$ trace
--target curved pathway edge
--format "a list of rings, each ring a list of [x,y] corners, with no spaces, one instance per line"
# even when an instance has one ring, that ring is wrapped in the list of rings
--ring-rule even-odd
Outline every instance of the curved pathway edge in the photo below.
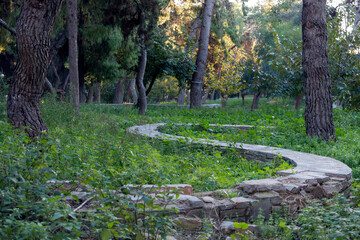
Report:
[[[133,134],[152,138],[178,141],[181,140],[196,144],[204,144],[222,148],[230,147],[235,148],[247,158],[263,161],[268,161],[279,155],[284,159],[293,164],[295,168],[277,172],[280,177],[273,179],[248,180],[236,185],[231,190],[236,192],[239,197],[225,199],[221,199],[217,197],[220,190],[214,192],[196,193],[193,195],[180,195],[176,208],[181,209],[180,213],[186,217],[195,217],[204,216],[220,218],[222,219],[227,218],[247,221],[252,217],[256,217],[261,209],[266,218],[277,209],[281,208],[285,205],[290,212],[296,212],[300,209],[305,206],[307,199],[313,199],[330,198],[339,193],[347,194],[351,188],[352,170],[345,164],[335,159],[318,155],[279,148],[259,145],[236,143],[205,139],[194,139],[161,133],[158,128],[167,124],[165,123],[156,123],[129,127],[126,132]],[[252,126],[246,125],[210,125],[217,126],[236,128],[244,130],[248,129]]]

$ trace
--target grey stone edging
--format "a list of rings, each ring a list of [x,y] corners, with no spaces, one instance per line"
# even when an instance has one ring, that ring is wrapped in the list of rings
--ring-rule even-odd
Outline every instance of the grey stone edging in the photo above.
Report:
[[[269,158],[280,155],[286,160],[294,165],[294,169],[279,172],[280,175],[289,175],[293,173],[308,172],[315,172],[324,174],[327,176],[351,179],[352,171],[347,165],[335,159],[329,157],[325,157],[313,154],[279,148],[266,146],[238,143],[232,143],[223,141],[204,139],[193,139],[181,136],[171,135],[159,132],[158,127],[166,125],[165,123],[158,123],[154,124],[149,124],[130,127],[126,130],[130,133],[154,138],[172,140],[185,140],[194,143],[198,143],[222,147],[232,147],[238,149],[243,152],[252,152],[258,155],[266,156]],[[245,130],[251,127],[250,125],[220,125],[223,127],[240,128]],[[217,125],[209,125],[213,127]]]
[[[261,209],[265,217],[269,217],[270,213],[282,208],[285,205],[290,212],[296,212],[303,207],[308,199],[314,199],[329,198],[339,193],[347,193],[351,186],[352,171],[347,165],[333,158],[320,156],[313,154],[266,146],[249,144],[235,143],[205,139],[193,139],[181,136],[175,136],[159,132],[158,128],[167,124],[165,123],[157,123],[129,127],[127,132],[152,138],[178,141],[181,140],[196,144],[204,144],[222,148],[230,147],[235,148],[246,157],[262,161],[268,161],[277,156],[281,155],[283,159],[288,161],[294,165],[294,168],[278,172],[280,177],[272,179],[249,180],[236,185],[230,190],[236,192],[239,197],[228,199],[219,199],[216,194],[219,190],[214,192],[196,193],[193,196],[181,195],[175,207],[181,210],[180,214],[187,217],[201,217],[205,216],[209,217],[222,219],[226,218],[247,221],[252,217],[256,217]],[[239,128],[243,130],[249,129],[252,126],[246,125],[221,125],[225,127]]]

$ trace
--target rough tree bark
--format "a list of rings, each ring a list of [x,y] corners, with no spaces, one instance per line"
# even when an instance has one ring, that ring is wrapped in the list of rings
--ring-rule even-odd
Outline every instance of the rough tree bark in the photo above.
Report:
[[[329,71],[327,45],[326,6],[326,0],[303,0],[302,22],[303,44],[302,64],[303,68],[303,73],[305,81],[305,94],[306,98],[305,115],[305,120],[306,132],[308,136],[315,136],[320,137],[324,140],[332,140],[336,141],[333,117],[331,80]]]
[[[204,12],[203,16],[201,32],[200,33],[199,48],[197,56],[196,65],[196,71],[193,75],[191,83],[190,104],[190,108],[196,108],[200,107],[201,103],[201,96],[203,84],[203,79],[205,71],[206,64],[208,53],[208,48],[210,31],[212,14],[214,4],[215,0],[206,0],[204,8]]]
[[[139,108],[139,114],[141,115],[145,115],[146,113],[147,107],[146,90],[144,85],[143,82],[146,66],[147,58],[147,53],[145,43],[145,38],[143,34],[140,34],[141,54],[139,59],[139,63],[137,73],[136,80],[136,84],[139,95],[137,104]]]
[[[29,137],[33,138],[39,135],[44,131],[47,131],[47,127],[41,115],[40,106],[40,102],[45,80],[45,76],[49,63],[48,59],[50,46],[50,39],[56,17],[63,1],[61,0],[49,0],[45,1],[39,0],[30,0],[32,1],[22,0],[21,9],[16,26],[18,53],[18,60],[12,81],[10,83],[7,104],[7,113],[9,121],[16,128],[28,127],[25,130]]]
[[[113,104],[121,104],[123,103],[124,93],[125,82],[127,81],[127,74],[125,70],[124,77],[122,78],[120,78],[116,85],[113,101]]]
[[[77,9],[77,0],[66,0],[67,4],[67,26],[68,30],[69,52],[69,66],[70,82],[71,98],[73,106],[76,112],[79,112],[79,83],[78,60],[78,47],[77,42],[78,32]]]

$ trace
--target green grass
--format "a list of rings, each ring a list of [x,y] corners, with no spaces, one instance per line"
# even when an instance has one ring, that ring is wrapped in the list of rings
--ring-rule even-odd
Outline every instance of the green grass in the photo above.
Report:
[[[338,142],[323,142],[318,139],[306,137],[302,111],[293,111],[291,101],[283,100],[277,105],[268,104],[266,99],[262,99],[259,110],[250,113],[250,99],[244,107],[239,100],[230,100],[226,109],[208,109],[190,110],[186,108],[179,108],[173,105],[149,106],[147,116],[139,116],[136,109],[126,106],[81,105],[81,115],[76,115],[68,104],[45,99],[42,109],[44,118],[49,128],[48,136],[32,142],[22,133],[12,130],[7,121],[5,103],[0,103],[0,194],[0,239],[80,239],[108,239],[103,236],[118,236],[122,239],[134,239],[139,233],[153,229],[160,229],[164,234],[169,232],[169,222],[166,217],[147,211],[147,227],[142,226],[136,218],[136,211],[145,211],[141,205],[135,205],[126,198],[111,197],[109,190],[117,189],[126,184],[155,184],[188,183],[193,185],[196,191],[205,191],[231,187],[235,184],[247,179],[255,179],[273,176],[277,170],[290,167],[277,160],[270,164],[260,166],[253,162],[240,158],[234,150],[230,149],[224,153],[212,148],[180,142],[157,140],[129,134],[125,131],[130,126],[149,123],[165,122],[170,125],[163,130],[187,136],[212,138],[234,142],[242,142],[281,147],[333,157],[346,163],[354,170],[354,177],[359,178],[360,167],[358,156],[360,151],[359,138],[360,113],[335,109],[334,116]],[[56,189],[50,189],[43,183],[51,179],[75,180],[94,187],[102,206],[96,214],[89,214],[86,218],[75,216],[71,209],[59,197],[60,192]],[[247,133],[209,128],[209,124],[248,124],[256,126]],[[269,222],[269,229],[278,229],[268,233],[266,240],[287,232],[282,224]],[[304,212],[304,217],[296,224],[307,230],[305,224],[312,226],[313,213]],[[188,127],[183,129],[172,123],[185,123],[200,124],[200,128]],[[353,195],[356,204],[359,203],[359,187]],[[319,235],[303,231],[302,234]],[[328,213],[328,209],[316,208],[323,211]],[[351,223],[351,217],[344,215]],[[263,128],[271,125],[273,129]],[[61,194],[70,194],[61,190]],[[340,227],[346,232],[348,228]],[[324,233],[326,239],[329,233]],[[150,202],[147,207],[152,207]]]
[[[74,115],[70,105],[63,103],[55,103],[50,99],[45,99],[45,103],[42,105],[44,118],[49,128],[48,137],[41,140],[42,144],[41,166],[48,167],[52,173],[51,177],[61,180],[77,180],[95,187],[103,187],[109,189],[116,189],[126,184],[168,184],[187,183],[193,185],[195,191],[208,191],[223,188],[229,188],[245,180],[262,178],[274,176],[277,171],[291,167],[280,161],[262,165],[239,157],[237,153],[231,149],[223,153],[214,148],[203,146],[193,146],[185,142],[177,142],[157,140],[136,136],[126,133],[127,128],[134,125],[158,122],[179,123],[194,122],[218,122],[239,121],[244,115],[240,113],[232,115],[232,111],[241,111],[235,105],[229,108],[229,113],[218,109],[191,110],[174,106],[149,106],[148,114],[144,117],[139,116],[136,109],[126,106],[82,105],[80,115]],[[21,143],[22,139],[16,139],[14,144],[20,149],[8,149],[7,161],[19,161],[29,149]],[[5,114],[2,110],[3,128],[7,128]],[[3,141],[9,136],[4,134]],[[6,106],[2,105],[3,111]]]

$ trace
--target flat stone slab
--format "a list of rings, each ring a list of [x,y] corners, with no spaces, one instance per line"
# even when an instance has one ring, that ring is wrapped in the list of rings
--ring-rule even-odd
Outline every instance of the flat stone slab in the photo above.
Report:
[[[281,182],[276,179],[260,179],[258,180],[248,180],[236,185],[235,187],[249,194],[256,192],[264,192],[273,190],[276,191],[286,191],[285,187]]]
[[[127,184],[129,185],[125,185],[124,187],[130,190],[142,190],[146,192],[168,192],[179,193],[185,195],[193,195],[193,188],[191,185],[187,184],[170,184],[161,186],[155,185],[137,185]]]

